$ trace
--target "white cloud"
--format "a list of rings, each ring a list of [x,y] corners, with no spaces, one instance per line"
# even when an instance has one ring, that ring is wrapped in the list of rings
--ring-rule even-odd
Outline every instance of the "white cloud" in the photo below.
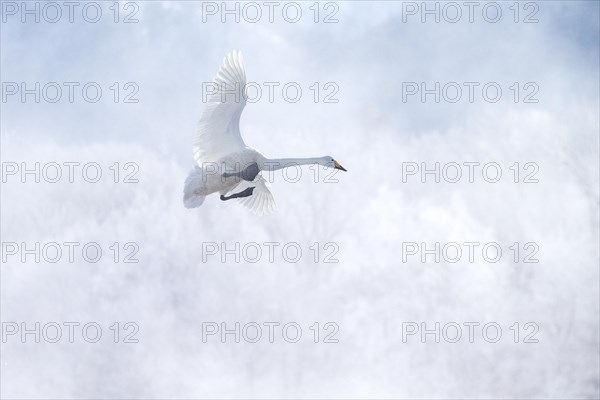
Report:
[[[2,321],[96,321],[102,325],[106,339],[99,343],[22,343],[12,338],[2,345],[2,396],[14,398],[51,397],[460,397],[591,397],[598,394],[598,128],[598,93],[582,83],[590,81],[597,89],[597,62],[589,63],[576,44],[566,39],[559,44],[570,57],[557,60],[553,40],[561,34],[546,25],[523,27],[398,25],[392,16],[362,19],[364,9],[352,2],[351,21],[363,21],[357,32],[352,24],[337,23],[329,32],[324,27],[260,26],[282,40],[265,44],[263,32],[253,37],[248,26],[200,26],[188,3],[177,4],[178,10],[143,4],[144,21],[129,30],[148,33],[123,44],[123,32],[96,26],[99,51],[115,57],[105,60],[71,57],[64,60],[80,76],[100,76],[103,80],[137,80],[143,93],[141,104],[12,105],[3,105],[2,162],[98,162],[108,178],[98,182],[22,184],[11,178],[2,188],[2,241],[99,242],[106,250],[114,241],[139,243],[138,264],[113,263],[109,252],[99,263],[5,263],[2,267]],[[272,189],[280,210],[267,218],[255,217],[240,206],[210,197],[198,211],[182,208],[182,183],[192,163],[189,140],[200,101],[200,82],[210,80],[223,54],[231,48],[242,48],[251,79],[308,82],[334,80],[340,84],[340,104],[263,102],[248,106],[241,123],[246,141],[270,156],[334,155],[349,171],[336,184],[312,183],[312,171],[304,168],[302,181],[290,184],[276,174]],[[478,103],[471,105],[400,103],[398,91],[402,81],[456,78],[502,81],[539,79],[540,104]],[[514,263],[508,250],[499,262],[402,263],[401,242],[439,242],[538,243],[538,264]],[[402,321],[499,323],[503,329],[503,341],[492,345],[477,337],[476,343],[402,343]],[[202,343],[202,322],[298,322],[304,330],[302,342]],[[416,177],[402,183],[401,162],[497,162],[505,174],[500,182],[422,184]],[[202,243],[268,242],[297,242],[306,254],[298,264],[285,263],[279,252],[276,263],[223,263],[215,256],[202,263]],[[111,344],[110,324],[135,320],[140,327],[138,344]],[[313,343],[309,327],[316,321],[338,323],[340,344]],[[531,321],[539,324],[538,344],[512,343],[511,325]],[[139,183],[112,183],[109,167],[115,163],[137,162]],[[339,247],[337,264],[314,264],[309,246],[334,241]],[[513,183],[510,165],[534,161],[539,167],[537,184]],[[30,46],[62,46],[73,28],[61,25],[60,40],[48,44],[42,37],[25,37]],[[17,80],[19,67],[35,55],[21,55],[3,74],[3,80]],[[60,74],[41,65],[36,73]],[[544,14],[560,19],[551,6]],[[3,37],[13,49],[20,43]],[[518,63],[506,57],[518,53]],[[459,47],[466,40],[475,47]]]

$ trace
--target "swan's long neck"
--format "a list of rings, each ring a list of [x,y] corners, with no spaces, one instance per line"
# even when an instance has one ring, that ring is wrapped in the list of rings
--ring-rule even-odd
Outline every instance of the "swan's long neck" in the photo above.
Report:
[[[318,164],[322,162],[323,158],[318,157],[316,158],[292,158],[270,159],[265,159],[263,162],[262,170],[272,171],[294,166],[314,164]]]

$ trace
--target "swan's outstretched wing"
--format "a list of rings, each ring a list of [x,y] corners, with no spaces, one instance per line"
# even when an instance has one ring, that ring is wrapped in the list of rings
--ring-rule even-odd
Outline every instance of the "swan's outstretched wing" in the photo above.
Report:
[[[270,213],[276,209],[276,204],[272,194],[268,189],[267,182],[260,174],[254,181],[242,181],[232,189],[229,191],[228,195],[235,193],[239,193],[248,188],[254,187],[254,189],[251,196],[241,198],[237,199],[240,204],[249,209],[255,214],[263,216]]]
[[[193,142],[193,153],[198,164],[202,167],[202,163],[215,162],[225,155],[244,149],[246,145],[240,135],[239,126],[239,120],[246,103],[245,93],[246,77],[241,53],[234,51],[224,58],[223,63],[214,79],[208,99],[200,119],[198,129]]]

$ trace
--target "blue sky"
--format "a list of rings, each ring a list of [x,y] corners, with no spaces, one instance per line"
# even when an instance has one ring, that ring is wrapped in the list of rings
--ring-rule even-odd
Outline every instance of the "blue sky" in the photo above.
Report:
[[[10,16],[1,29],[1,82],[96,82],[104,89],[101,101],[20,102],[15,95],[1,105],[2,162],[98,162],[108,178],[111,164],[133,162],[139,166],[139,184],[87,183],[24,183],[14,178],[2,184],[2,241],[136,242],[140,247],[138,264],[63,262],[56,264],[12,261],[2,264],[2,321],[99,321],[105,329],[114,321],[137,321],[140,343],[129,346],[106,343],[2,343],[2,396],[14,398],[140,397],[317,397],[580,398],[598,396],[598,231],[599,31],[597,2],[537,2],[539,24],[513,23],[510,2],[502,2],[503,18],[494,25],[478,17],[474,23],[402,21],[402,2],[338,2],[337,24],[314,24],[309,3],[300,3],[304,13],[300,22],[221,23],[217,18],[203,23],[201,2],[138,2],[137,24],[112,23],[108,2],[101,22],[22,23]],[[200,209],[186,211],[181,204],[182,183],[193,164],[191,140],[202,105],[202,82],[211,82],[224,56],[232,49],[242,50],[249,82],[298,82],[304,94],[298,103],[286,102],[278,91],[274,103],[263,100],[246,106],[240,125],[245,142],[271,157],[335,156],[348,170],[336,184],[312,183],[309,168],[297,184],[275,176],[272,189],[280,210],[262,219],[237,206],[210,197]],[[338,323],[340,342],[332,346],[310,343],[202,343],[200,331],[204,321],[298,321],[306,331],[314,321]],[[311,243],[337,243],[339,264],[322,264],[305,257],[300,263],[221,263],[217,257],[202,263],[202,242],[246,243],[267,241],[299,243],[309,255]],[[403,322],[497,321],[507,333],[501,343],[402,343],[401,330]],[[401,263],[401,243],[499,242],[506,252],[500,262]],[[477,178],[474,183],[401,181],[402,162],[433,163],[495,162],[503,167],[503,179],[494,185]],[[402,103],[403,84],[449,82],[496,83],[504,92],[496,104],[477,96],[474,102],[420,101],[417,95]],[[509,326],[532,321],[540,326],[538,345],[510,343]],[[514,263],[507,248],[514,243],[536,242],[539,247],[538,264]],[[137,103],[113,103],[110,87],[114,82],[138,85]],[[510,165],[536,163],[538,184],[513,183]],[[337,103],[313,102],[310,85],[335,83]],[[523,103],[527,82],[537,85],[536,103]],[[510,86],[517,82],[521,100],[514,103]]]

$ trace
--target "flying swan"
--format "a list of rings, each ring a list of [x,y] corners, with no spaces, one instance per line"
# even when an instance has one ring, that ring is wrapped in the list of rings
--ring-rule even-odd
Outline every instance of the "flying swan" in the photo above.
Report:
[[[260,175],[261,171],[273,171],[293,166],[315,164],[346,171],[336,160],[329,156],[313,158],[293,158],[269,159],[253,148],[246,146],[241,136],[239,128],[240,117],[246,104],[246,77],[241,53],[234,51],[226,56],[213,82],[213,90],[208,97],[207,103],[201,115],[198,128],[193,141],[193,152],[197,165],[185,180],[183,201],[186,208],[200,207],[208,194],[219,192],[221,201],[235,199],[256,214],[263,215],[275,210],[275,202],[264,178]]]

